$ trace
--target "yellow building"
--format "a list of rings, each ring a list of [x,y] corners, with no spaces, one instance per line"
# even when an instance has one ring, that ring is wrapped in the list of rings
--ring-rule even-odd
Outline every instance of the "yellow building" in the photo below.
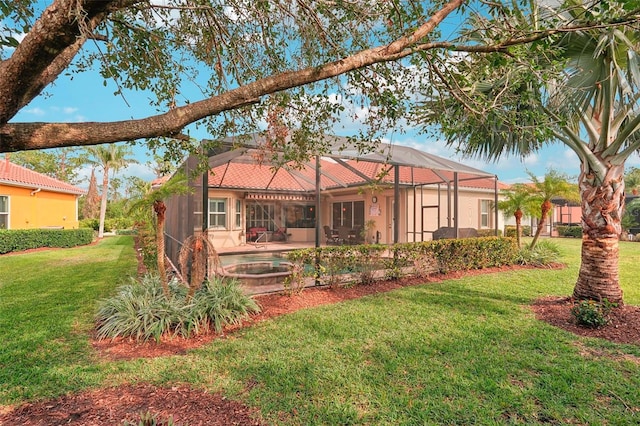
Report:
[[[53,228],[74,229],[78,228],[78,197],[86,192],[82,189],[12,163],[8,159],[0,160],[0,229],[22,229]]]

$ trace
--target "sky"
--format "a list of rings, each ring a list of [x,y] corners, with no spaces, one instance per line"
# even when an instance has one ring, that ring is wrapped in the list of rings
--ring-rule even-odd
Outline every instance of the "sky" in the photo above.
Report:
[[[147,117],[157,113],[154,107],[149,106],[148,94],[137,92],[125,91],[123,96],[114,95],[116,89],[115,83],[108,81],[105,85],[102,77],[95,70],[79,74],[61,75],[54,84],[46,89],[46,94],[38,97],[20,111],[11,122],[57,122],[112,121]],[[579,162],[576,154],[562,144],[553,144],[525,158],[515,157],[506,157],[496,162],[488,162],[475,158],[462,158],[445,145],[443,137],[421,135],[413,129],[390,129],[388,139],[390,143],[412,147],[486,171],[496,174],[500,181],[507,183],[525,182],[529,180],[528,171],[540,177],[551,168],[576,179],[579,173]],[[149,181],[155,177],[152,171],[145,163],[151,159],[142,143],[133,148],[138,162],[119,173],[118,176],[135,175]],[[358,123],[353,122],[349,123],[342,122],[340,128],[332,132],[338,135],[347,136],[356,134]],[[187,132],[195,139],[211,138],[203,128],[197,129],[191,125]],[[635,155],[627,161],[627,167],[635,166],[640,168],[640,158]],[[189,101],[201,100],[200,94],[189,97]],[[88,177],[90,169],[88,168],[81,174]]]

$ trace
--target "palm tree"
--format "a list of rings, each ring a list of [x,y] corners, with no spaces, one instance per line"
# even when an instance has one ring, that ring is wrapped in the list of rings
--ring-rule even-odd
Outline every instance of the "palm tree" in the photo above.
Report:
[[[106,213],[108,193],[109,183],[109,172],[113,171],[114,173],[120,169],[125,167],[129,164],[137,162],[136,160],[127,157],[132,154],[130,147],[123,145],[109,144],[111,145],[101,145],[88,148],[89,153],[92,158],[90,161],[102,168],[103,172],[103,177],[99,224],[98,238],[102,238],[104,234],[104,225]]]
[[[633,167],[625,174],[624,179],[625,187],[627,191],[631,191],[633,195],[637,195],[640,187],[640,169],[636,168],[637,167]]]
[[[156,263],[160,280],[165,296],[169,296],[168,278],[166,274],[165,259],[165,249],[164,230],[166,206],[164,201],[172,195],[188,193],[190,189],[187,185],[187,180],[184,174],[180,173],[176,173],[167,182],[156,188],[152,188],[150,184],[146,187],[147,191],[136,201],[131,204],[129,208],[129,212],[140,212],[144,215],[151,207],[156,217],[155,235],[156,251],[157,256]]]
[[[533,209],[531,208],[532,190],[530,186],[523,184],[514,184],[508,189],[502,191],[503,200],[498,201],[498,209],[502,211],[505,217],[514,216],[516,221],[516,236],[518,247],[521,248],[521,221],[524,214],[530,215]]]
[[[624,1],[598,2],[594,0],[572,0],[566,3],[529,2],[533,8],[539,6],[545,10],[531,13],[509,10],[508,19],[486,23],[480,15],[477,24],[467,37],[495,39],[512,37],[516,28],[544,29],[547,21],[551,27],[558,20],[570,21],[575,31],[557,35],[547,41],[504,50],[494,55],[469,55],[462,60],[447,63],[446,73],[434,66],[434,76],[439,76],[440,84],[431,89],[436,95],[414,116],[423,124],[439,123],[452,144],[464,153],[495,160],[508,153],[525,156],[536,151],[546,143],[560,142],[574,152],[581,164],[578,184],[581,197],[583,237],[580,269],[573,294],[576,299],[607,299],[611,302],[622,303],[622,292],[619,285],[619,238],[624,207],[624,166],[626,160],[640,149],[640,33],[633,27]],[[579,29],[583,23],[602,21],[603,17],[612,24]]]
[[[534,248],[545,225],[546,220],[552,209],[551,199],[558,197],[570,201],[579,201],[579,194],[577,185],[570,183],[567,176],[561,174],[554,170],[549,170],[541,181],[533,174],[529,172],[528,173],[533,183],[532,200],[538,204],[539,210],[535,216],[538,218],[537,228],[533,239],[529,248]]]

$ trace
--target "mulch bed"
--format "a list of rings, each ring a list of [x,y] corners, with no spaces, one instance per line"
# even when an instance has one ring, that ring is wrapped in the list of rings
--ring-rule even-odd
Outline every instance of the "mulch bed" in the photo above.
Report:
[[[17,407],[5,407],[5,412],[0,411],[0,425],[121,425],[123,421],[138,422],[141,414],[150,413],[157,415],[159,420],[166,420],[170,415],[177,424],[193,426],[198,425],[263,425],[257,412],[237,402],[226,399],[220,395],[184,387],[165,388],[144,384],[134,384],[111,388],[105,388],[62,397],[51,400],[24,404]],[[524,268],[511,266],[433,276],[428,279],[406,279],[394,281],[384,281],[347,288],[342,287],[305,289],[302,293],[291,296],[273,294],[256,297],[263,310],[239,326],[229,327],[221,334],[209,334],[187,339],[176,338],[163,340],[159,342],[138,343],[128,339],[93,341],[93,346],[103,358],[113,360],[163,356],[183,354],[188,350],[227,336],[237,330],[280,315],[315,306],[329,304],[426,282],[435,282],[472,274],[482,274]],[[626,306],[616,309],[612,312],[610,324],[600,329],[590,329],[577,326],[570,313],[572,299],[555,297],[538,300],[532,307],[538,319],[583,336],[597,337],[623,343],[640,344],[640,307]],[[553,265],[557,269],[563,265]]]

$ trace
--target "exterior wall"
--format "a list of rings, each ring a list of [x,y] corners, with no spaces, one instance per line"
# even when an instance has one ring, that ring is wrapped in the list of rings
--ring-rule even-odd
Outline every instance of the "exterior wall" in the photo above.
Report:
[[[296,220],[295,213],[291,207],[296,206],[302,208],[306,206],[315,209],[315,202],[283,199],[276,196],[272,199],[248,199],[246,191],[234,191],[214,189],[209,189],[208,199],[226,199],[227,215],[225,227],[212,226],[210,222],[208,227],[209,237],[215,247],[222,248],[235,247],[251,243],[249,231],[252,225],[248,222],[251,210],[259,206],[273,206],[273,216],[263,225],[268,229],[267,236],[268,241],[273,241],[273,233],[280,228],[286,228],[288,242],[315,242],[315,228],[301,227],[295,227]],[[236,220],[236,213],[239,213],[239,225]],[[288,218],[287,212],[292,213]]]
[[[209,199],[225,199],[227,207],[226,223],[225,228],[212,227],[210,223],[208,230],[209,238],[215,248],[234,247],[245,243],[244,226],[245,221],[244,206],[244,200],[242,200],[243,193],[232,191],[210,190],[209,191]],[[240,226],[236,226],[235,220],[236,210],[236,200],[240,200],[241,214],[241,221]]]
[[[324,225],[333,228],[334,220],[332,216],[334,203],[353,202],[364,202],[364,213],[365,241],[389,244],[394,242],[394,188],[373,191],[367,188],[347,188],[325,192],[320,197],[320,212],[316,215],[321,231],[320,243],[325,244]],[[453,189],[451,193],[451,203],[447,199],[446,186],[438,191],[437,185],[421,188],[400,188],[400,225],[398,242],[422,241],[431,240],[433,231],[444,226],[453,226],[453,217],[448,221],[449,211],[453,216]],[[215,247],[226,248],[250,243],[247,239],[247,211],[255,201],[245,198],[245,192],[209,189],[209,198],[226,199],[228,208],[227,223],[225,229],[209,227],[209,235]],[[493,208],[488,213],[489,226],[481,227],[481,200],[485,200],[493,207],[494,191],[468,188],[459,188],[459,228],[489,229],[504,229],[505,220],[500,214],[496,225]],[[286,205],[293,201],[273,199],[256,201],[275,205],[273,221],[273,228],[284,226],[287,221],[286,214]],[[288,241],[313,243],[315,239],[315,228],[301,228],[287,227]],[[235,217],[236,200],[240,200],[241,216],[241,225],[237,228],[234,223]],[[424,214],[422,224],[420,220],[423,210]]]
[[[454,227],[454,211],[453,188],[448,193],[446,185],[430,185],[407,190],[407,241],[424,241],[431,240],[433,232],[441,227]],[[498,224],[495,223],[495,212],[493,206],[495,199],[493,190],[479,189],[460,187],[458,193],[459,228],[490,229],[503,229],[505,221],[502,215],[498,215]],[[484,201],[490,210],[485,211],[487,222],[486,226],[482,224],[481,206]]]
[[[66,194],[42,190],[32,195],[33,188],[24,188],[6,185],[0,185],[0,196],[9,196],[9,229],[33,229],[51,227],[60,227],[66,229],[77,229],[79,225],[77,214],[77,196],[73,194]]]

